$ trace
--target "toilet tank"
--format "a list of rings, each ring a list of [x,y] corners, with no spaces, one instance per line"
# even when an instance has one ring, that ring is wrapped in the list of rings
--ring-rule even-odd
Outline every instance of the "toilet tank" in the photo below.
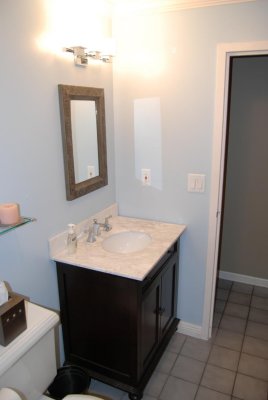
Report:
[[[58,315],[54,312],[29,302],[25,302],[27,323],[27,329],[22,333],[6,347],[0,345],[0,387],[8,387],[16,390],[28,400],[39,400],[41,396],[53,380],[57,372],[55,344],[55,327],[59,321]]]

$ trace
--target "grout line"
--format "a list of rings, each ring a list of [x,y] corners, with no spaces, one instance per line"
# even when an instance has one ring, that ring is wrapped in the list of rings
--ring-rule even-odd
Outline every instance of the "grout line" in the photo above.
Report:
[[[242,347],[243,347],[243,343],[242,341],[241,349],[239,353],[240,353],[237,365],[237,370],[232,372],[236,373],[235,374],[233,384],[230,395],[230,397],[232,397],[234,390],[235,385],[237,377],[239,362],[240,362]],[[220,322],[221,323],[223,317],[225,313],[226,308],[229,301],[230,295],[231,294],[234,282],[232,282],[231,287],[230,285],[228,296],[225,305]],[[218,325],[220,326],[220,324]]]
[[[231,394],[234,395],[234,390],[237,379],[237,378],[239,371],[239,366],[243,350],[243,349],[246,333],[247,328],[248,324],[251,304],[252,298],[253,289],[250,296],[249,309],[248,314],[246,319],[246,323],[244,331],[243,338],[241,346],[240,354],[237,366],[237,370],[235,376],[235,377]]]
[[[252,307],[252,301],[254,294],[254,285],[251,293],[246,293],[236,292],[233,290],[233,282],[229,289],[219,288],[224,290],[228,290],[228,295],[227,300],[217,299],[221,301],[225,301],[224,307],[221,313],[220,312],[221,316],[216,328],[216,332],[212,342],[212,346],[215,344],[215,340],[219,331],[222,319],[225,314],[226,308],[228,303],[233,303],[233,302],[228,301],[231,293],[236,293],[250,295],[250,301],[248,305],[238,303],[234,303],[235,304],[243,305],[248,307],[247,317],[242,320],[246,321],[244,332],[239,334],[244,336],[241,345],[241,347],[239,351],[223,346],[217,344],[217,346],[231,350],[239,353],[239,357],[236,371],[228,370],[235,373],[235,377],[232,389],[230,396],[234,396],[234,390],[237,379],[238,374],[240,374],[267,383],[267,381],[256,377],[239,372],[238,370],[242,354],[242,353],[247,354],[247,353],[243,351],[244,342],[247,335],[246,334],[248,323],[251,322],[262,323],[258,322],[249,320],[250,313],[251,309],[257,307]],[[199,387],[200,387],[206,367],[207,367],[210,354],[209,354],[203,373],[200,380]],[[253,338],[265,341],[265,339],[255,337]],[[221,367],[214,365],[217,367],[222,368],[227,370],[229,369]],[[214,390],[219,393],[223,393],[214,389],[208,388]],[[197,398],[198,389],[194,398]],[[248,354],[254,356],[258,358],[256,355]],[[263,325],[268,325],[268,324],[263,323]],[[240,318],[235,316],[234,316],[234,318]],[[268,392],[267,394],[267,400],[268,400]],[[268,360],[265,357],[264,360]],[[212,347],[210,352],[212,351]],[[215,364],[208,364],[211,365]]]
[[[253,338],[261,341],[268,342],[268,338],[267,340],[263,338],[258,337],[247,334],[246,336],[245,334],[245,336]],[[255,322],[253,321],[248,321],[251,322]]]
[[[259,377],[257,377],[250,375],[240,372],[238,372],[239,374],[247,377],[250,378],[261,381],[267,384],[268,384],[268,380],[263,379]]]
[[[202,387],[201,384],[203,378],[207,367],[208,365],[208,360],[209,360],[213,347],[215,338],[215,336],[213,340],[212,340],[210,349],[208,355],[207,360],[206,360],[204,368],[200,378],[198,386],[194,399],[195,400],[196,398],[200,387]],[[222,318],[221,316],[220,320],[221,322],[221,318]],[[219,323],[220,325],[220,322]]]

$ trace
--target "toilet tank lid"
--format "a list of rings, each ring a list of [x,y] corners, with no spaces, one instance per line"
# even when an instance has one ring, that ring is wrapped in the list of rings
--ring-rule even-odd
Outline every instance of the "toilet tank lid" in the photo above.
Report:
[[[25,301],[26,314],[27,324],[27,329],[23,332],[7,346],[0,346],[0,376],[6,371],[19,359],[48,332],[53,328],[59,323],[59,318],[58,314],[53,311],[47,309],[29,302]]]

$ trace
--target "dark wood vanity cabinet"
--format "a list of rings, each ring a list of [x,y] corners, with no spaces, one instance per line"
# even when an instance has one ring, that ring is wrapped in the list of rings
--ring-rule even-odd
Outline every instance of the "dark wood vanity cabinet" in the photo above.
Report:
[[[166,253],[144,280],[140,281],[119,276],[57,262],[57,269],[66,364],[75,364],[85,367],[92,378],[99,380],[128,392],[130,399],[141,399],[144,388],[172,335],[176,330],[178,322],[176,315],[178,275],[178,254],[179,242],[176,242]]]

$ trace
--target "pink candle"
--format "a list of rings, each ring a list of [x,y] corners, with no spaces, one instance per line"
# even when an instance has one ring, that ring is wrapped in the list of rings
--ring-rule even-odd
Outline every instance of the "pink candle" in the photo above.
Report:
[[[19,205],[16,203],[8,203],[4,204],[1,204],[0,207],[0,223],[6,225],[10,225],[18,223],[20,219]]]

